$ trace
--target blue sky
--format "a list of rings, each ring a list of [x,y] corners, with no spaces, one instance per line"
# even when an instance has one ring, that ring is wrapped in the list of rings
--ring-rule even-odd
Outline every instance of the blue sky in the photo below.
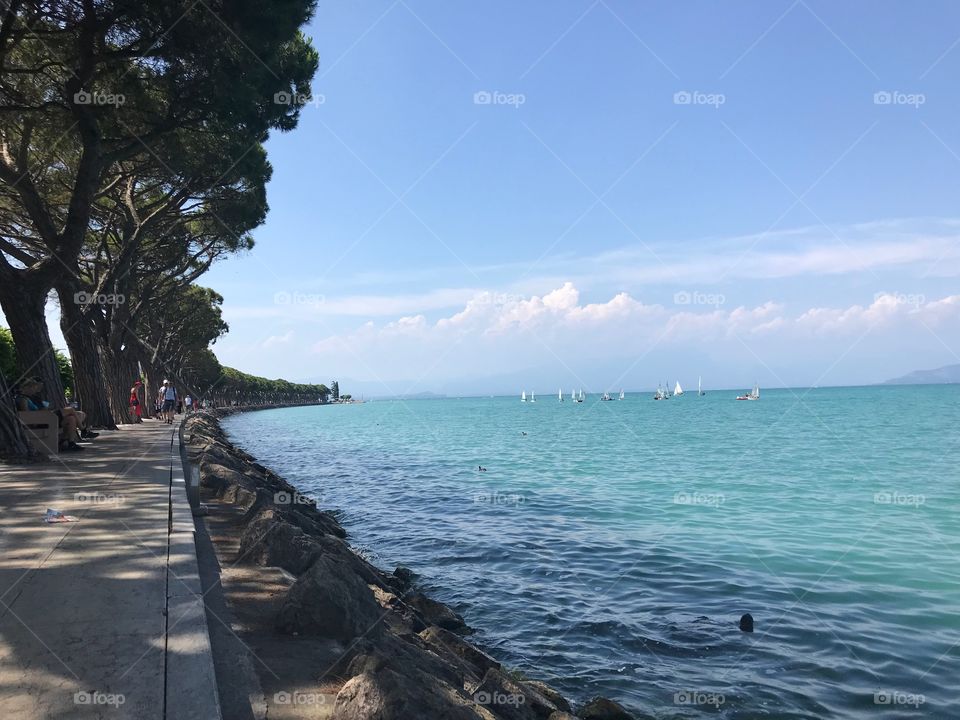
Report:
[[[959,6],[954,2],[800,1],[645,3],[608,0],[454,3],[438,0],[322,3],[308,32],[322,56],[311,105],[304,107],[299,129],[268,141],[275,175],[269,189],[270,215],[251,254],[220,264],[203,281],[222,292],[231,333],[215,347],[222,362],[254,373],[298,379],[346,379],[356,390],[379,394],[427,390],[467,393],[567,387],[645,389],[668,377],[694,384],[701,373],[715,386],[838,384],[878,381],[910,370],[960,362],[960,213],[955,205],[960,169]]]

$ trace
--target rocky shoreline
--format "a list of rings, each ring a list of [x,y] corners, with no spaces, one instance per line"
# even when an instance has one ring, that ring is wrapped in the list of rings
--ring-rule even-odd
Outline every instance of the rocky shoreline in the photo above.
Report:
[[[336,661],[317,681],[333,687],[324,715],[339,720],[402,720],[406,719],[499,720],[630,720],[635,717],[614,701],[597,697],[577,709],[546,683],[519,676],[464,638],[471,632],[463,618],[449,607],[418,592],[412,571],[401,567],[388,574],[357,555],[346,542],[347,533],[331,513],[317,508],[314,501],[299,494],[296,488],[227,440],[218,419],[235,412],[273,406],[202,411],[185,419],[183,432],[190,461],[199,469],[203,501],[228,504],[237,512],[238,564],[283,570],[290,581],[271,606],[272,632],[302,642],[311,639],[336,645]]]

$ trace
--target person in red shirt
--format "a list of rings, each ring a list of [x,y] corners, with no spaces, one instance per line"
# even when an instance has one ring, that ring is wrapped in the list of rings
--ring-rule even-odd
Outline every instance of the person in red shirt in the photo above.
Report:
[[[139,398],[139,391],[142,384],[138,379],[134,384],[130,391],[129,405],[130,407],[130,413],[133,418],[134,423],[142,423],[142,405]]]

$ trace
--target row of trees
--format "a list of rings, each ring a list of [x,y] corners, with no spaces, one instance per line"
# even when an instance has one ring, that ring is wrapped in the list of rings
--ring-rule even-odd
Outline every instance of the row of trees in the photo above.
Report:
[[[329,402],[331,391],[325,384],[299,384],[280,379],[276,380],[250,375],[225,366],[222,371],[205,396],[217,406],[224,406],[232,404],[243,405],[303,403]]]
[[[317,53],[299,30],[312,14],[316,0],[209,0],[200,4],[189,0],[8,0],[0,16],[0,303],[17,349],[15,377],[38,376],[45,382],[48,398],[55,406],[64,403],[63,384],[43,313],[49,297],[55,297],[74,373],[75,392],[94,424],[109,427],[128,419],[127,399],[132,380],[143,374],[149,387],[165,376],[196,392],[219,366],[208,347],[228,329],[220,316],[221,296],[194,283],[218,259],[253,247],[250,232],[264,221],[267,211],[265,186],[272,174],[263,145],[270,131],[294,129],[318,64]],[[9,376],[0,374],[0,454],[28,453],[22,430],[9,409]]]
[[[183,369],[179,376],[188,379],[189,385],[186,389],[195,397],[206,401],[211,406],[283,404],[329,402],[334,392],[324,384],[311,384],[295,383],[282,379],[270,379],[245,373],[221,364],[209,348],[203,347],[188,353],[180,365]],[[8,377],[15,377],[18,366],[18,359],[16,347],[9,329],[0,327],[0,373]],[[74,377],[70,360],[60,350],[55,350],[60,378],[69,399],[73,395]],[[157,381],[149,378],[140,378],[157,387]],[[334,380],[333,386],[336,390],[339,386]],[[339,399],[338,390],[333,399]],[[148,391],[146,397],[153,397]]]

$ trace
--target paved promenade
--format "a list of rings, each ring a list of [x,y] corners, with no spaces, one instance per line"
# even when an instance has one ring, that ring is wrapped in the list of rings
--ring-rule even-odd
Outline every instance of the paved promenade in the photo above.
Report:
[[[3,718],[33,719],[76,718],[217,720],[220,716],[208,632],[198,574],[192,519],[185,492],[176,428],[156,421],[101,434],[83,453],[65,453],[49,464],[37,466],[0,466],[0,706]],[[75,523],[45,524],[42,519],[48,506],[79,518]]]

